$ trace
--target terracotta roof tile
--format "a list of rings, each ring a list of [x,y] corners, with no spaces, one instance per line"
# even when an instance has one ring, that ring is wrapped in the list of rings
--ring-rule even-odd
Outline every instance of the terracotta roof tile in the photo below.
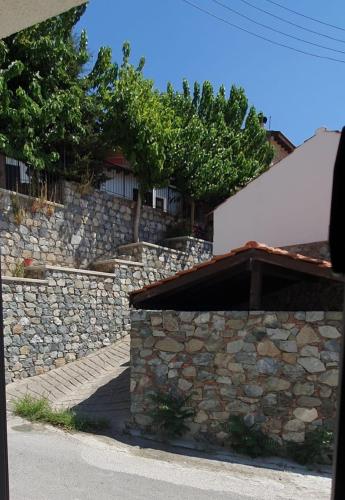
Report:
[[[181,276],[195,272],[202,268],[210,266],[217,262],[247,251],[252,249],[256,249],[264,252],[268,254],[278,255],[287,257],[291,259],[313,264],[318,267],[325,268],[331,268],[331,264],[330,261],[317,259],[300,254],[287,251],[280,248],[272,247],[266,245],[255,241],[249,241],[243,246],[236,248],[225,254],[215,256],[208,261],[200,263],[193,267],[179,272],[174,275],[145,286],[142,289],[131,292],[130,297],[140,293],[145,290],[157,287],[164,283],[177,279]]]

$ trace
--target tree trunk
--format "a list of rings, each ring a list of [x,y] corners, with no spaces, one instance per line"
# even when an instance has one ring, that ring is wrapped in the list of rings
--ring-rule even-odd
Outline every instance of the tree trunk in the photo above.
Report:
[[[193,236],[194,227],[195,223],[195,201],[192,199],[191,198],[190,205],[190,210],[191,208],[190,217],[190,222],[191,226],[190,228],[191,232],[191,236]]]
[[[135,214],[133,231],[134,239],[134,243],[138,242],[139,240],[139,230],[140,224],[141,212],[142,198],[140,188],[138,191],[138,196],[136,204],[136,209]]]

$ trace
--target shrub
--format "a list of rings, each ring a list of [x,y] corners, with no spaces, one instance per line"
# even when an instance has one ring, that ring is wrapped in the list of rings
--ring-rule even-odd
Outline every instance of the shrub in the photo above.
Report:
[[[257,428],[255,424],[248,426],[242,417],[238,416],[231,416],[226,426],[226,431],[229,433],[230,445],[236,452],[248,455],[253,458],[260,456],[271,456],[277,454],[280,445],[275,440],[264,434],[261,430]]]
[[[286,445],[287,455],[302,465],[320,463],[318,464],[327,463],[331,461],[330,457],[332,456],[332,446],[334,438],[333,432],[324,428],[317,428],[314,430],[307,433],[306,434],[304,443],[295,443],[291,442]]]
[[[191,408],[185,406],[191,397],[191,394],[186,397],[177,396],[170,393],[159,392],[149,396],[155,405],[154,409],[149,413],[153,420],[152,426],[155,431],[164,436],[169,437],[174,437],[181,436],[190,429],[186,424],[186,420],[194,416],[195,411]]]
[[[109,427],[109,423],[104,419],[93,420],[77,414],[71,410],[53,410],[49,402],[46,398],[35,398],[31,395],[27,395],[16,401],[14,407],[14,413],[33,422],[42,422],[57,426],[67,430],[74,430],[88,432],[103,430]]]
[[[174,223],[167,227],[166,231],[165,238],[171,238],[189,236],[191,235],[191,231],[190,224],[185,220],[182,221]]]

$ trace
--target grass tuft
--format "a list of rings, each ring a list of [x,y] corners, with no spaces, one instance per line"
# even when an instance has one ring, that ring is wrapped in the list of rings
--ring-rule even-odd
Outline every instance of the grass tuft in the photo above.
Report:
[[[107,429],[109,426],[109,422],[105,419],[92,419],[77,414],[71,410],[53,410],[47,398],[36,398],[30,395],[26,395],[22,398],[17,400],[14,405],[14,411],[15,415],[20,416],[34,422],[44,422],[70,431],[74,430],[76,431],[93,432]]]

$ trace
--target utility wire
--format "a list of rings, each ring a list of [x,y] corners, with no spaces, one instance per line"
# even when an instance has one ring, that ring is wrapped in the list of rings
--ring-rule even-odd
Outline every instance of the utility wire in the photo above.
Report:
[[[338,42],[345,43],[345,40],[336,38],[311,29],[307,28],[306,27],[285,19],[257,6],[246,0],[239,0],[243,3],[251,7],[272,17],[286,23],[296,27],[312,33]]]
[[[340,30],[344,32],[345,32],[345,28],[340,27],[323,21],[304,14],[300,12],[298,12],[272,0],[266,0],[266,1],[279,7],[285,10],[293,13],[300,16],[318,23],[336,29]]]
[[[329,47],[316,43],[307,40],[287,33],[274,28],[268,25],[261,23],[250,17],[232,8],[218,0],[210,0],[226,9],[247,20],[257,25],[277,33],[304,43],[334,52],[338,53],[345,54],[345,51],[340,50]]]
[[[268,42],[275,45],[286,48],[299,53],[310,56],[320,59],[324,59],[336,62],[344,63],[345,65],[345,60],[338,59],[309,52],[289,46],[285,44],[275,41],[246,29],[235,24],[223,18],[218,16],[207,10],[199,6],[188,0],[181,0],[185,3],[213,18],[230,26],[240,30],[246,33]]]

